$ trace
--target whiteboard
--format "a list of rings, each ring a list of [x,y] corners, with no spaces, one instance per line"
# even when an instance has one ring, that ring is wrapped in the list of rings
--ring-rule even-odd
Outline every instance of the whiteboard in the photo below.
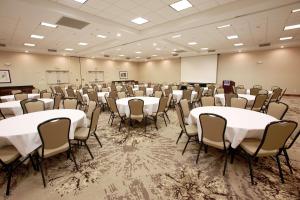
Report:
[[[189,82],[210,83],[216,83],[217,77],[217,75],[218,55],[207,55],[203,56],[199,56],[182,58],[181,61],[181,81],[184,82]]]

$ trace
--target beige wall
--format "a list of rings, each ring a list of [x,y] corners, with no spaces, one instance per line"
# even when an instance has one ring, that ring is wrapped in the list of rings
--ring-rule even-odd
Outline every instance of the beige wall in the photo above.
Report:
[[[252,87],[254,84],[258,84],[262,85],[266,89],[270,89],[274,84],[283,88],[288,88],[287,93],[290,94],[300,94],[300,81],[299,77],[300,73],[300,48],[285,48],[283,49],[279,49],[264,51],[259,51],[243,53],[226,54],[222,54],[219,58],[219,63],[217,77],[217,82],[221,84],[223,80],[234,80],[238,84],[244,84],[248,88]]]
[[[180,58],[175,59],[161,60],[155,61],[151,61],[139,63],[139,76],[138,80],[140,81],[151,82],[158,82],[162,83],[164,82],[168,83],[173,82],[180,82],[181,71],[180,62]]]

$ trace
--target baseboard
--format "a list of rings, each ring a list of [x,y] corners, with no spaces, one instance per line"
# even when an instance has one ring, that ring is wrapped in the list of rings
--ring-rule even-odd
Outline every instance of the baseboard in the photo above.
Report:
[[[300,94],[284,94],[284,96],[289,96],[296,97],[300,97]]]

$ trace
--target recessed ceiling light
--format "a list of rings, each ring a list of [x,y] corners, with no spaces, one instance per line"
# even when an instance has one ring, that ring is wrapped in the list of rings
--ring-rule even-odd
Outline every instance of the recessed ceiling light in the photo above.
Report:
[[[29,53],[28,49],[27,51],[26,49],[25,53]]]
[[[153,54],[155,55],[152,55],[152,57],[156,57],[158,55]]]
[[[57,28],[57,25],[45,22],[41,22],[41,25],[52,28]]]
[[[196,42],[190,42],[187,44],[192,45],[196,45],[198,43]]]
[[[208,48],[201,48],[202,51],[204,51],[208,50]]]
[[[293,39],[293,37],[291,36],[287,37],[281,37],[280,39],[281,41]]]
[[[285,31],[288,30],[296,29],[300,28],[300,24],[296,24],[296,25],[285,26],[284,29]]]
[[[237,39],[238,37],[238,35],[230,35],[232,36],[227,36],[227,39],[232,40],[233,39]]]
[[[121,37],[122,36],[121,33],[117,33],[116,35],[117,37]]]
[[[79,42],[78,45],[85,46],[89,44],[84,42]]]
[[[292,10],[292,13],[299,12],[300,10],[300,9],[296,9]]]
[[[97,37],[105,39],[106,37],[107,39],[107,36],[99,34],[98,33]]]
[[[160,51],[161,49],[160,48],[156,48],[156,50]]]
[[[172,38],[178,38],[182,36],[179,34],[175,35],[173,35]]]
[[[136,57],[138,59],[141,57]]]
[[[282,48],[284,48],[284,46],[279,47]]]
[[[157,43],[153,43],[153,46],[157,46]]]
[[[35,35],[33,34],[32,33],[31,38],[38,39],[44,39],[44,36],[39,35]]]
[[[245,44],[241,43],[238,43],[234,44],[234,46],[243,46]]]
[[[88,0],[73,0],[82,4],[86,2]]]
[[[131,22],[132,22],[139,25],[143,24],[148,22],[148,20],[144,18],[140,17],[138,17],[136,18],[131,20]]]
[[[119,55],[120,57],[124,57],[126,55],[121,54],[123,55]]]
[[[232,26],[229,24],[225,24],[227,25],[218,26],[217,28],[219,29],[226,28]]]
[[[75,49],[70,48],[66,48],[63,50],[68,51],[73,51]]]
[[[179,1],[170,5],[171,7],[177,11],[179,11],[192,7],[192,4],[187,0],[182,0],[180,1]]]
[[[141,54],[143,52],[138,51],[134,53],[138,54]]]
[[[25,46],[28,46],[33,47],[37,45],[30,43],[29,43],[24,43]]]

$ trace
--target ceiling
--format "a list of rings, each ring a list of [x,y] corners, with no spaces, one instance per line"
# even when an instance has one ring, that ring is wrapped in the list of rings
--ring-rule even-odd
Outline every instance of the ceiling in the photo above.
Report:
[[[194,6],[179,12],[172,9],[169,5],[180,0],[89,0],[83,4],[70,0],[0,0],[0,44],[6,44],[5,48],[0,46],[0,50],[35,53],[102,58],[106,55],[111,59],[125,59],[129,56],[132,61],[145,61],[145,59],[161,59],[173,57],[181,57],[242,51],[248,51],[274,48],[300,46],[300,29],[286,31],[282,29],[287,25],[300,24],[300,12],[292,13],[291,10],[300,8],[300,0],[192,0],[188,0]],[[42,21],[54,24],[63,16],[87,22],[87,26],[82,29],[75,29],[60,25],[56,28],[50,28],[39,25]],[[142,17],[150,21],[142,25],[133,24],[131,20],[138,17]],[[31,38],[30,34],[41,35],[46,38],[40,40]],[[293,36],[293,40],[280,41],[279,37]],[[238,39],[228,40],[225,36],[238,35]],[[34,43],[36,47],[26,47],[23,43]],[[271,43],[269,47],[259,47],[258,44]],[[230,27],[219,29],[217,27],[230,23]],[[235,47],[234,43],[243,43],[243,46]],[[49,53],[47,49],[54,49],[58,52]],[[89,43],[85,46],[79,46],[79,42]],[[98,38],[98,34],[108,36],[105,38]],[[66,48],[75,49],[72,51],[65,51]],[[196,45],[189,45],[190,42],[196,42]],[[175,56],[172,55],[174,51],[178,51]],[[173,38],[176,34],[182,37]]]

